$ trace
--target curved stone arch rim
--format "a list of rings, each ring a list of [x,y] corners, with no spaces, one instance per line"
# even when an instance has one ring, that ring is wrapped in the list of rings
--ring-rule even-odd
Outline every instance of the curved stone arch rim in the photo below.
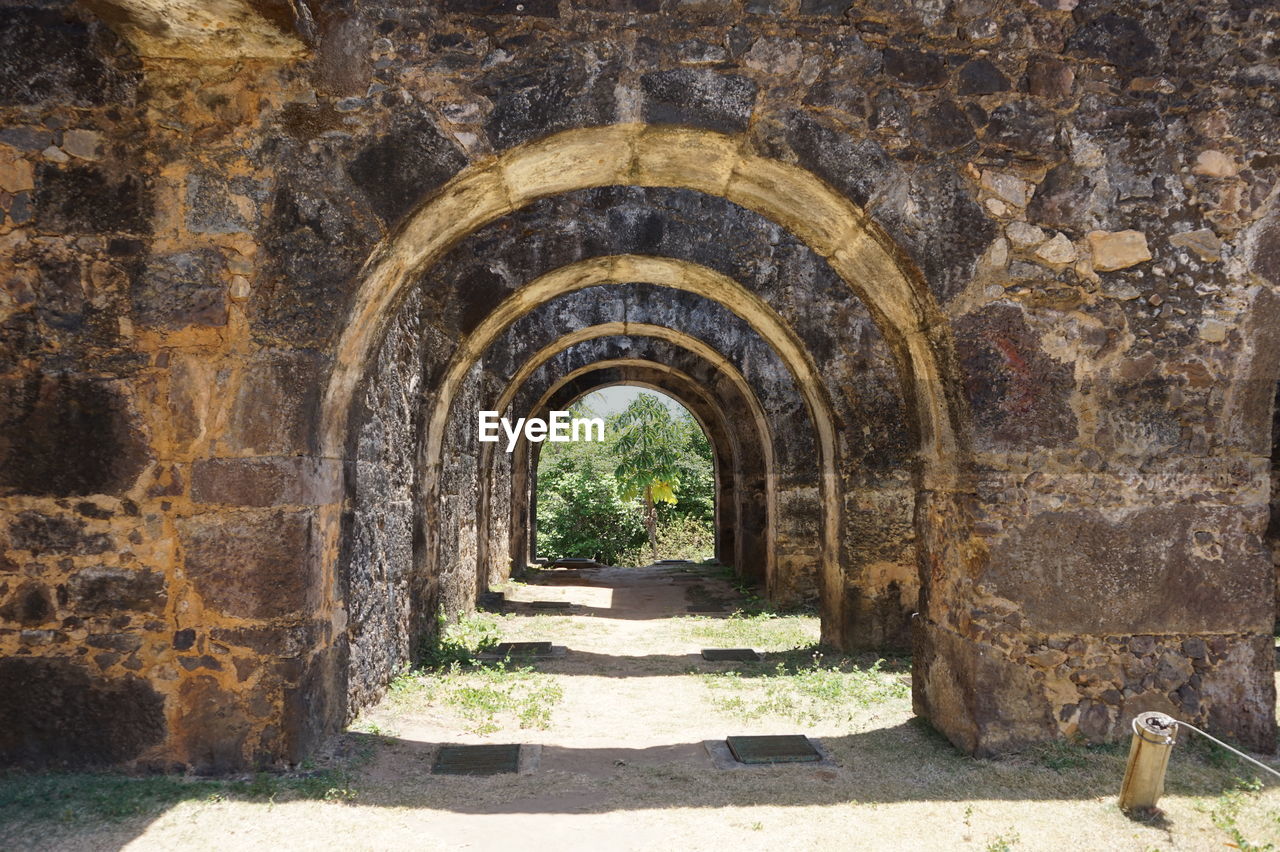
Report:
[[[937,351],[945,321],[918,273],[870,216],[812,173],[800,167],[750,153],[747,137],[689,128],[639,124],[618,124],[564,131],[508,150],[496,157],[467,167],[439,190],[376,248],[365,265],[348,324],[341,335],[332,374],[323,398],[320,443],[323,456],[340,456],[352,397],[391,306],[414,277],[462,237],[493,220],[538,199],[575,190],[612,185],[667,186],[706,192],[749,208],[791,231],[822,257],[866,304],[897,357],[900,375],[914,418],[922,460],[922,488],[953,491],[960,481],[961,432]]]
[[[773,437],[765,412],[749,382],[725,356],[703,341],[684,332],[652,324],[618,322],[589,326],[560,338],[534,353],[510,380],[499,401],[498,411],[505,412],[521,388],[537,370],[559,354],[579,343],[603,337],[625,335],[651,337],[673,343],[705,361],[728,379],[750,408],[755,432],[760,438],[762,460],[766,474],[766,502],[768,517],[775,517],[777,499],[772,480],[767,475],[774,470]],[[541,411],[558,390],[581,375],[615,366],[646,365],[678,377],[694,388],[701,388],[700,382],[676,368],[646,359],[616,358],[593,362],[571,371],[554,381],[530,409],[529,414]],[[766,532],[766,555],[765,577],[771,583],[776,571],[773,556],[775,532],[771,524]],[[493,449],[487,445],[482,451],[480,465],[482,471],[489,470]],[[480,502],[485,507],[490,486],[488,478],[482,474]],[[516,452],[522,452],[525,440],[521,435],[517,440]],[[838,516],[833,519],[828,511],[827,523],[838,522]],[[741,459],[741,448],[735,447],[735,456]],[[734,435],[736,430],[726,429],[726,434]],[[706,434],[706,425],[700,424]]]
[[[701,386],[693,377],[659,362],[640,359],[614,359],[593,363],[577,371],[575,376],[555,384],[545,396],[545,406],[572,381],[590,373],[623,367],[644,368],[665,374],[688,386],[686,393],[701,395],[703,404],[713,408],[716,401],[710,392]],[[699,414],[682,395],[681,391],[659,385],[654,381],[625,378],[601,383],[579,393],[567,402],[567,406],[586,396],[603,388],[620,386],[641,387],[673,398],[685,408],[698,424],[704,435],[711,441],[713,433]],[[729,441],[733,468],[731,472],[736,480],[742,473],[743,450],[740,443],[741,437],[736,430],[730,428],[727,420],[720,415],[719,425]],[[530,468],[534,466],[530,443],[521,440],[515,464]],[[721,471],[717,463],[716,472],[716,511],[718,516],[722,508],[719,504]],[[766,526],[766,559],[772,560],[770,549],[773,525],[771,521]],[[773,509],[769,496],[772,490],[766,474],[766,514]],[[739,490],[735,482],[735,494]],[[485,488],[490,487],[485,479]],[[536,405],[531,411],[539,410]]]
[[[837,489],[838,449],[834,415],[816,366],[801,341],[765,301],[732,278],[701,264],[668,257],[630,254],[600,256],[571,263],[545,273],[524,285],[497,306],[458,348],[445,371],[424,431],[423,473],[427,502],[434,500],[447,422],[457,390],[482,354],[516,320],[560,295],[610,283],[642,283],[691,292],[716,302],[744,320],[774,352],[791,373],[800,397],[804,400],[817,437],[820,476],[819,484],[823,497],[822,584],[832,625],[843,620],[839,559],[840,502]],[[428,542],[428,558],[434,558],[434,542]],[[478,507],[482,512],[486,507],[483,500]],[[770,568],[765,576],[777,576]]]

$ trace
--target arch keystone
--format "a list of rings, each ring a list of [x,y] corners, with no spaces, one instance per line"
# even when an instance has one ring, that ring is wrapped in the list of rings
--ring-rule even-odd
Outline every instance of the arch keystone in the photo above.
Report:
[[[641,132],[641,125],[615,125],[576,131],[567,131],[510,151],[501,157],[500,166],[509,196],[517,207],[535,199],[585,188],[627,183],[632,167],[634,146]]]
[[[741,148],[743,143],[740,138],[682,128],[646,126],[636,141],[636,154],[632,179],[641,186],[677,186],[723,197],[734,172],[741,162]]]

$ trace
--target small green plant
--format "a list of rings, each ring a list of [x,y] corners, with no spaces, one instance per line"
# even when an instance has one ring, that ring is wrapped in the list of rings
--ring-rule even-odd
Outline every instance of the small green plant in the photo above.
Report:
[[[1235,778],[1235,789],[1228,791],[1218,798],[1209,813],[1215,826],[1227,834],[1231,839],[1233,846],[1243,852],[1272,852],[1275,848],[1273,844],[1257,844],[1246,838],[1238,823],[1239,813],[1251,797],[1262,791],[1262,782],[1255,777],[1249,779]]]
[[[815,651],[806,666],[779,662],[770,670],[764,666],[753,668],[747,666],[735,671],[703,674],[704,682],[715,692],[711,701],[718,709],[748,719],[770,716],[781,716],[807,722],[849,715],[851,710],[909,697],[909,687],[896,675],[883,670],[886,661],[878,660],[868,666],[859,666],[844,659],[830,666]]]
[[[470,665],[456,661],[444,668],[406,672],[396,679],[391,686],[391,696],[399,706],[417,710],[430,705],[443,705],[456,711],[465,720],[467,731],[484,734],[499,730],[504,717],[513,719],[522,728],[544,729],[550,725],[553,710],[563,697],[563,689],[551,676],[537,672],[531,666],[511,667],[507,659],[484,665]]]
[[[501,639],[501,629],[497,617],[484,613],[462,615],[450,624],[442,609],[437,615],[437,629],[434,635],[428,638],[419,649],[419,658],[421,666],[428,669],[446,668],[456,663],[470,662],[476,654],[496,644]]]
[[[801,615],[780,615],[770,612],[754,613],[736,612],[727,618],[712,618],[693,616],[680,619],[682,631],[686,638],[701,641],[717,647],[749,647],[762,651],[789,651],[814,648],[818,635],[818,618]]]
[[[995,837],[989,840],[985,848],[986,852],[1010,852],[1020,842],[1020,838],[1017,832],[1012,830]]]

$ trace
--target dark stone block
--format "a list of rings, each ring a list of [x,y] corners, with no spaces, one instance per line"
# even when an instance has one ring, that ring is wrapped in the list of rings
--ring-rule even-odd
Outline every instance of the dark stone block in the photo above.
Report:
[[[393,225],[416,206],[430,193],[448,180],[466,165],[466,158],[454,142],[446,138],[429,118],[424,116],[414,121],[399,124],[358,154],[347,168],[348,174],[369,200],[374,211],[389,225]]]
[[[989,59],[979,58],[965,64],[958,73],[958,94],[963,95],[982,95],[1008,91],[1010,87],[1009,80]]]
[[[485,17],[498,15],[527,16],[553,18],[558,17],[558,0],[444,0],[444,11],[451,13]]]
[[[192,464],[191,485],[191,499],[197,503],[261,507],[290,504],[316,505],[338,501],[340,497],[339,469],[335,466],[304,457],[264,458],[202,459]]]
[[[195,325],[224,326],[227,320],[226,286],[220,279],[226,262],[221,253],[212,249],[156,256],[148,260],[142,273],[134,279],[131,288],[134,319],[141,325],[174,329]]]
[[[1075,75],[1073,68],[1063,61],[1049,57],[1036,57],[1028,63],[1026,79],[1028,93],[1034,96],[1056,99],[1068,98],[1072,93]]]
[[[1052,359],[1041,350],[1037,336],[1029,329],[1019,308],[1006,304],[998,304],[955,320],[956,352],[965,375],[965,385],[980,446],[1023,451],[1036,446],[1059,446],[1073,440],[1076,432],[1076,418],[1068,400],[1074,389],[1074,378],[1071,366]]]
[[[85,532],[86,523],[78,518],[46,515],[35,511],[25,511],[19,514],[8,530],[12,549],[26,550],[38,554],[56,553],[81,556],[86,555],[97,555],[112,549],[112,538],[106,533],[89,534]]]
[[[22,378],[0,379],[0,487],[10,492],[46,496],[75,496],[93,494],[117,494],[130,488],[147,462],[147,448],[126,398],[109,382],[36,374]]]
[[[851,0],[801,0],[799,11],[801,15],[830,17],[843,19],[851,4]]]
[[[233,192],[250,198],[257,202],[265,202],[260,186],[246,178],[236,178],[229,180],[220,175],[210,172],[195,172],[188,176],[186,186],[186,205],[185,222],[187,229],[193,233],[223,234],[249,231],[256,222],[256,215],[246,216],[234,202],[231,196]]]
[[[1247,511],[1235,508],[1187,506],[1142,509],[1113,515],[1100,511],[1044,511],[1014,529],[994,547],[984,579],[998,595],[1020,602],[1031,629],[1042,633],[1135,634],[1142,630],[1166,633],[1204,633],[1272,630],[1274,601],[1258,590],[1269,588],[1271,565],[1260,555]],[[1195,542],[1194,532],[1212,529],[1222,545],[1220,554],[1211,554]]]
[[[80,20],[67,10],[15,7],[0,8],[0,106],[32,106],[50,102],[85,107],[131,103],[141,75],[133,58],[117,59],[123,45],[104,24]]]
[[[198,656],[184,656],[178,658],[181,666],[188,671],[194,671],[200,669],[204,669],[212,671],[218,671],[222,669],[221,663],[215,658],[209,655],[202,655]]]
[[[746,129],[753,111],[757,94],[757,84],[744,77],[697,69],[677,69],[642,75],[641,82],[645,95],[644,118],[648,123],[686,125],[724,132],[740,132]]]
[[[53,144],[53,133],[43,128],[27,126],[0,128],[0,142],[24,151],[41,151]]]
[[[941,85],[947,80],[947,66],[943,57],[934,53],[909,49],[886,48],[883,57],[883,69],[887,75],[903,83],[914,87],[927,88]]]
[[[1018,101],[1000,106],[991,112],[983,138],[985,142],[1003,147],[1016,157],[1043,158],[1051,155],[1057,150],[1057,125],[1055,116],[1045,108],[1037,104],[1025,101]]]
[[[54,329],[72,331],[79,329],[83,322],[85,309],[85,295],[81,280],[80,262],[55,260],[46,258],[39,265],[37,309],[42,321]]]
[[[347,655],[345,643],[341,640],[336,645],[314,655],[299,679],[296,687],[285,687],[281,726],[284,731],[284,758],[291,762],[297,762],[343,724],[345,677],[343,664]]]
[[[163,741],[166,729],[163,698],[148,684],[130,675],[116,680],[95,679],[70,661],[13,657],[0,660],[0,765],[45,769],[112,765],[132,760]]]
[[[1149,70],[1159,51],[1138,21],[1118,14],[1107,13],[1090,20],[1067,41],[1068,50],[1092,58],[1102,59],[1125,71],[1136,73]]]
[[[211,676],[197,676],[185,681],[182,685],[179,695],[181,711],[180,741],[186,760],[197,774],[219,774],[244,768],[246,762],[245,743],[253,726],[244,709],[245,697],[223,690]]]
[[[1256,274],[1274,284],[1280,284],[1280,222],[1273,222],[1264,226],[1256,238],[1251,267]]]
[[[1051,169],[1037,188],[1028,207],[1028,216],[1033,222],[1066,231],[1078,236],[1099,226],[1097,205],[1093,203],[1096,185],[1092,177],[1069,163],[1063,163]]]
[[[494,150],[501,150],[569,128],[606,124],[612,120],[615,110],[613,83],[618,72],[617,68],[602,68],[595,74],[587,74],[576,58],[560,55],[541,61],[533,60],[516,74],[509,69],[486,78],[477,88],[495,104],[484,127]]]
[[[913,123],[913,136],[923,146],[934,151],[951,151],[961,147],[974,139],[974,131],[965,113],[957,107],[954,102],[947,100],[936,104]]]
[[[297,614],[314,601],[319,593],[313,577],[311,516],[308,512],[243,512],[232,515],[205,514],[184,519],[178,523],[186,573],[207,607],[231,616],[249,618],[273,618]]]
[[[172,642],[172,646],[175,650],[182,651],[190,650],[194,646],[196,637],[196,631],[190,628],[179,630],[174,632]]]
[[[91,647],[112,650],[124,653],[130,653],[136,651],[142,646],[143,640],[141,636],[136,633],[108,633],[106,634],[94,634],[87,637],[85,643]]]
[[[852,140],[848,134],[821,122],[807,113],[797,112],[790,115],[787,127],[787,141],[798,156],[801,165],[813,172],[844,193],[859,206],[865,206],[874,193],[892,177],[898,166],[874,140]]]
[[[84,569],[72,575],[68,582],[69,604],[79,615],[98,614],[115,614],[126,611],[163,612],[167,599],[164,575],[147,569],[141,570],[99,566]]]
[[[344,313],[349,294],[359,280],[358,270],[383,232],[370,210],[351,201],[359,193],[345,173],[331,157],[315,154],[300,157],[279,179],[270,214],[262,230],[261,276],[254,282],[248,310],[257,341],[294,346],[318,345],[327,342]]]
[[[48,588],[42,584],[34,581],[28,581],[19,585],[0,608],[0,619],[26,627],[37,627],[53,619],[55,614],[53,600]]]
[[[153,205],[149,187],[137,174],[127,174],[116,180],[95,165],[58,166],[42,163],[37,168],[35,205],[37,222],[43,229],[63,233],[85,233],[100,234],[122,232],[150,234]]]
[[[305,624],[270,627],[214,628],[210,635],[215,641],[233,646],[246,647],[263,656],[283,658],[300,656],[315,648],[323,639],[323,624],[316,622],[309,622]]]
[[[319,356],[314,351],[278,352],[262,351],[258,360],[247,368],[235,400],[226,437],[227,445],[233,450],[260,453],[301,453],[309,450],[314,437],[310,430],[316,422],[323,386],[323,366]]]
[[[997,228],[981,207],[975,202],[967,185],[953,172],[948,164],[940,163],[915,173],[911,187],[912,206],[908,209],[878,207],[877,213],[880,223],[920,267],[931,290],[940,303],[948,302],[969,283],[977,260],[995,237]]]
[[[500,303],[512,294],[513,288],[506,278],[486,266],[479,266],[457,280],[457,289],[461,302],[460,331],[464,334],[469,334],[498,307]]]

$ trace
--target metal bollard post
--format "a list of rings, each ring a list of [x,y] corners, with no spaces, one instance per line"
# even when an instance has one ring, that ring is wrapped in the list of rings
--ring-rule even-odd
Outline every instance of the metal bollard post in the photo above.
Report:
[[[1177,731],[1177,722],[1170,716],[1157,712],[1145,712],[1135,717],[1132,723],[1134,733],[1127,767],[1119,797],[1119,807],[1125,811],[1143,810],[1154,808],[1163,792],[1165,775]]]

